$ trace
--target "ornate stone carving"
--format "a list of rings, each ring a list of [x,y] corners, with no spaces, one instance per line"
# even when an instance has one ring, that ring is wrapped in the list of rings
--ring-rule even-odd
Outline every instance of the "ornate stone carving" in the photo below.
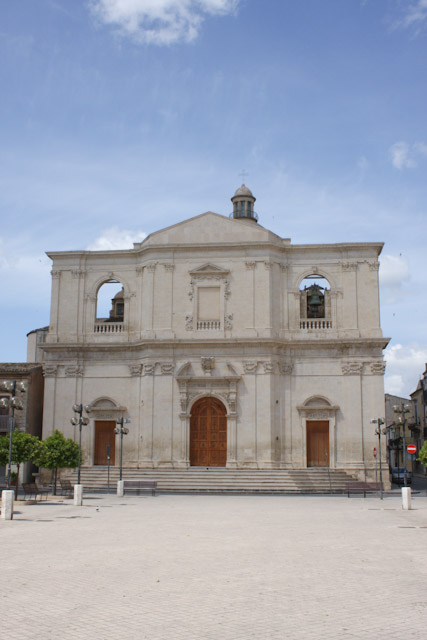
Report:
[[[226,314],[224,318],[224,323],[225,329],[232,329],[233,325],[232,321],[233,319],[233,314],[231,313],[227,314]]]
[[[224,283],[224,298],[227,300],[230,296],[231,295],[230,284],[228,280],[225,280]]]
[[[58,370],[58,365],[54,364],[44,364],[43,367],[43,373],[44,377],[56,377]]]
[[[256,262],[254,261],[247,261],[246,260],[245,265],[248,270],[252,270],[255,269],[256,265]]]
[[[281,360],[279,362],[279,370],[282,375],[288,375],[292,373],[293,369],[293,364],[291,361]]]
[[[384,375],[386,367],[386,363],[384,362],[373,362],[370,367],[371,369],[371,373],[374,375]]]
[[[188,313],[185,317],[185,328],[188,332],[189,331],[193,330],[193,315],[189,314]]]
[[[137,275],[142,275],[145,267],[140,265],[136,267],[136,271]]]
[[[129,367],[130,374],[135,377],[140,376],[142,372],[142,364],[130,364]]]
[[[181,391],[180,394],[180,402],[181,412],[186,414],[188,401],[187,396],[187,392],[185,391]]]
[[[284,264],[280,263],[280,269],[283,271],[287,271],[289,267],[288,264]]]
[[[65,367],[65,375],[68,377],[82,377],[84,372],[83,367],[82,365],[70,365]]]
[[[266,270],[271,270],[273,266],[274,263],[270,261],[264,261],[264,266]]]
[[[78,279],[83,277],[85,273],[83,270],[72,270],[71,272],[73,280],[74,279]]]
[[[380,266],[380,263],[377,261],[373,261],[375,262],[368,262],[369,268],[372,271],[378,271]]]
[[[147,269],[150,273],[154,273],[156,268],[157,263],[155,262],[151,262],[153,263],[149,263],[146,267]]]
[[[59,270],[51,270],[51,275],[53,279],[58,279],[60,277],[61,273],[61,271]]]
[[[201,364],[203,372],[206,373],[212,374],[213,371],[215,366],[215,359],[212,357],[201,357]]]
[[[344,262],[343,261],[342,266],[343,271],[351,272],[352,271],[356,271],[358,266],[357,262]]]
[[[144,363],[143,368],[143,375],[154,375],[155,369],[155,364],[153,363]]]
[[[194,282],[192,279],[190,282],[190,288],[188,294],[189,299],[192,301],[194,297]]]
[[[271,361],[266,361],[262,363],[263,369],[266,374],[274,373],[275,365],[275,363]]]
[[[255,374],[257,370],[258,366],[258,362],[256,361],[247,361],[243,362],[243,368],[245,373],[248,374]]]
[[[172,363],[160,363],[160,368],[162,376],[163,375],[172,375],[174,370],[174,364]]]
[[[234,391],[230,391],[228,395],[228,399],[229,411],[230,413],[234,413],[236,412],[237,400],[237,393]]]
[[[165,263],[163,264],[165,271],[171,272],[175,269],[175,265],[172,263]]]
[[[342,373],[345,375],[359,375],[363,373],[363,363],[357,362],[345,362],[347,363],[342,363]]]
[[[313,265],[311,268],[312,270],[312,274],[314,275],[318,275],[319,273],[319,269],[317,265]]]

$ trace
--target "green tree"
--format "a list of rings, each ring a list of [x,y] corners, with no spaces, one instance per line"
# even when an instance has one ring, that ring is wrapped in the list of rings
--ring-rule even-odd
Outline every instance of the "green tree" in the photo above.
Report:
[[[36,449],[40,441],[37,437],[25,432],[21,432],[14,430],[12,438],[12,443],[11,462],[17,466],[17,478],[15,492],[16,499],[18,495],[19,474],[20,465],[31,460]],[[4,460],[8,461],[9,457],[9,436],[3,436],[0,440],[0,461]]]
[[[56,496],[57,474],[58,469],[65,468],[73,468],[78,467],[79,445],[70,438],[66,439],[59,430],[55,430],[52,435],[47,438],[43,441],[39,442],[34,452],[33,461],[37,466],[52,470],[54,475],[53,491]]]
[[[422,447],[419,452],[419,457],[416,459],[420,462],[425,466],[427,466],[427,441],[425,441]]]

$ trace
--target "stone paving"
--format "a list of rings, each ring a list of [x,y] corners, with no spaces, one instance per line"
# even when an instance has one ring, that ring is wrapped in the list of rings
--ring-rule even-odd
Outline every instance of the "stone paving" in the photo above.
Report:
[[[118,498],[114,496],[90,495],[79,508],[66,499],[33,505],[17,504],[14,521],[0,521],[1,569],[1,638],[5,640],[144,639],[153,640],[326,639],[420,639],[426,637],[427,521],[427,497],[413,498],[413,511],[402,511],[400,497],[372,498],[269,496],[198,496],[168,495]]]

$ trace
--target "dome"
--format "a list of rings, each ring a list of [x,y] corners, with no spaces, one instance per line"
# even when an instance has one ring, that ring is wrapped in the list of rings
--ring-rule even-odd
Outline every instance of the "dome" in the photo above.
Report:
[[[244,184],[242,184],[240,188],[237,189],[233,197],[240,196],[247,196],[254,197],[250,189]]]
[[[118,293],[117,292],[113,298],[113,300],[118,299],[122,299],[124,296],[124,288],[122,288]]]

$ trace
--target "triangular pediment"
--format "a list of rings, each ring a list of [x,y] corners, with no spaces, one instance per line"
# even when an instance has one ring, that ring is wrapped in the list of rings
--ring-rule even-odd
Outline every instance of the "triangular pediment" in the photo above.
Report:
[[[195,276],[210,275],[214,275],[225,276],[229,274],[229,271],[211,263],[207,263],[199,267],[190,271],[190,275]]]
[[[282,244],[281,238],[258,224],[247,220],[236,220],[211,212],[207,212],[153,233],[141,242],[134,245],[135,249],[153,246],[166,245],[170,246],[177,245],[223,244],[246,243],[278,242]]]

